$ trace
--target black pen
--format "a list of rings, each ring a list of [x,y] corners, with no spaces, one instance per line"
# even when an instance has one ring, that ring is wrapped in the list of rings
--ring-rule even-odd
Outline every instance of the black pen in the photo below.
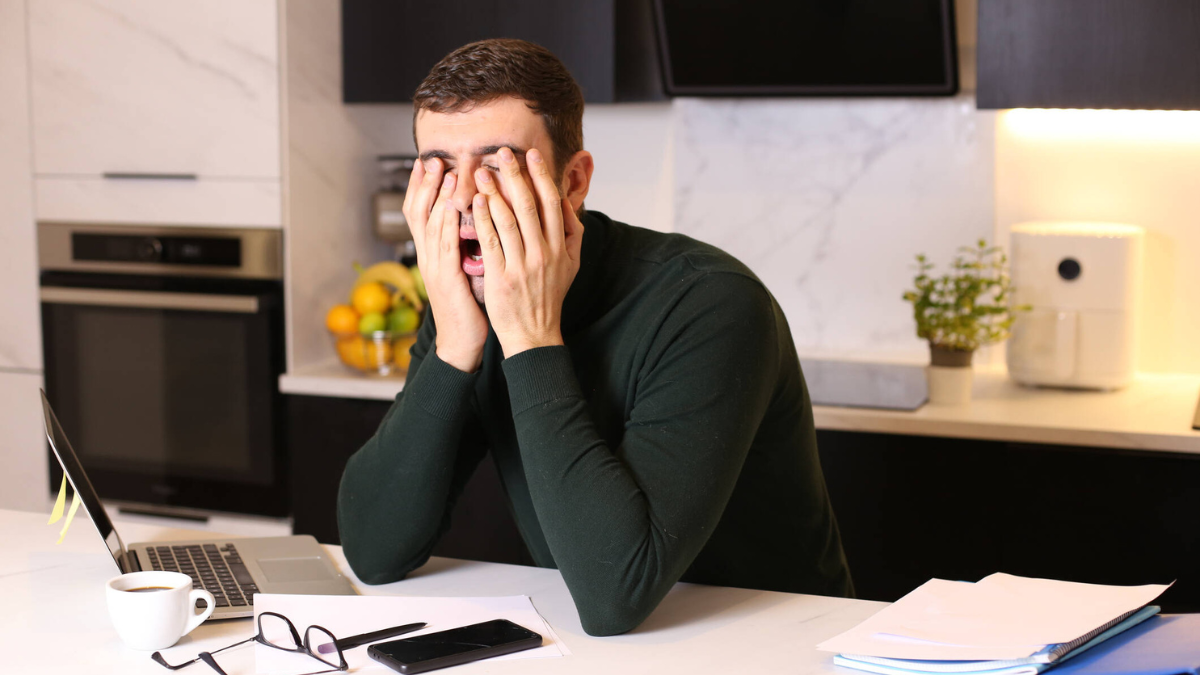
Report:
[[[335,643],[337,647],[344,651],[376,641],[401,635],[424,628],[427,624],[423,622],[417,622],[372,632],[366,633],[345,638],[337,639]],[[335,651],[334,644],[324,643],[317,648],[319,653],[327,654]]]

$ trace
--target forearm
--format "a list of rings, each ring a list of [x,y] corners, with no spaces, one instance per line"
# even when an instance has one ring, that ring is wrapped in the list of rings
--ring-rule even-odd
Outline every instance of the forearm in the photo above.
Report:
[[[469,414],[469,401],[474,376],[460,372],[431,355],[420,366],[374,436],[348,461],[341,483],[338,502],[339,531],[347,560],[360,579],[371,584],[396,581],[424,563],[448,519],[450,503],[480,458],[472,445],[464,450],[463,429]]]
[[[584,628],[591,634],[605,635],[628,631],[644,620],[691,565],[719,523],[772,396],[780,355],[775,306],[766,291],[753,279],[733,274],[702,278],[677,297],[664,299],[665,319],[646,331],[656,339],[647,345],[622,429],[606,441],[592,418],[592,408],[612,405],[611,401],[588,399],[578,383],[569,347],[548,347],[521,352],[504,362],[521,456],[533,504],[549,547],[578,608]]]
[[[687,569],[715,527],[735,482],[744,452],[732,447],[716,461],[725,466],[681,463],[645,467],[628,464],[622,448],[612,448],[599,436],[569,365],[567,349],[534,350],[505,362],[511,390],[519,388],[529,396],[513,395],[514,418],[531,497],[548,544],[574,600],[585,630],[592,635],[613,635],[631,630],[645,619]],[[654,433],[625,441],[639,446],[635,452],[666,457],[677,452],[686,442],[665,429],[658,448]],[[702,493],[699,508],[689,508],[681,493],[692,490]]]

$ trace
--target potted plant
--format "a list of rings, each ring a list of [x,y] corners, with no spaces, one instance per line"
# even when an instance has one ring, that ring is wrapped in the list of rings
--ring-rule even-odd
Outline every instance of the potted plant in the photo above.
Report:
[[[914,280],[915,290],[904,292],[903,299],[911,303],[917,325],[917,336],[930,342],[931,362],[927,371],[930,403],[955,405],[969,403],[973,376],[971,361],[975,350],[981,346],[1008,339],[1016,311],[1026,311],[1027,307],[1010,305],[1010,279],[1007,268],[1007,257],[999,246],[990,246],[981,238],[975,247],[962,247],[952,262],[950,272],[940,276],[931,275],[934,265],[923,255],[916,255],[918,274]]]

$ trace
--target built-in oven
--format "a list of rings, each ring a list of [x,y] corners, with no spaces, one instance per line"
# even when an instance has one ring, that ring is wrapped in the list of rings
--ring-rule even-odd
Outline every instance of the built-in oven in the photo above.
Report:
[[[38,231],[46,393],[100,496],[116,503],[157,507],[162,511],[211,510],[281,517],[290,513],[282,438],[283,412],[277,383],[283,364],[282,233],[276,230],[121,226],[39,222]],[[57,489],[57,464],[51,460],[52,489]]]

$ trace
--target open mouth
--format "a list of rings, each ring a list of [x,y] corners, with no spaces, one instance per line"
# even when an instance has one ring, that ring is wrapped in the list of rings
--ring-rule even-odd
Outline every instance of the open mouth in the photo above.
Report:
[[[482,250],[473,228],[460,228],[460,243],[461,265],[465,274],[474,277],[481,277],[484,273],[484,265],[482,259]]]
[[[477,239],[463,239],[460,244],[464,257],[467,257],[475,261],[481,261],[482,259],[481,247]]]

